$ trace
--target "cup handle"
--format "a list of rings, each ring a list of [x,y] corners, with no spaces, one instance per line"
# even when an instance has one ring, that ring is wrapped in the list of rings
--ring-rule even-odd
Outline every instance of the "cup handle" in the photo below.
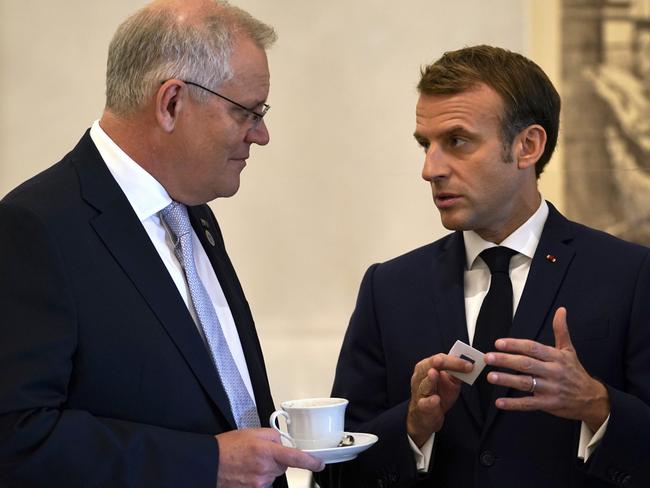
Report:
[[[285,418],[287,425],[291,423],[289,415],[286,411],[282,410],[275,410],[271,415],[269,420],[270,426],[276,430],[280,435],[283,438],[289,442],[291,446],[295,448],[296,444],[289,434],[284,432],[279,428],[279,424],[277,422],[277,418],[281,416]]]

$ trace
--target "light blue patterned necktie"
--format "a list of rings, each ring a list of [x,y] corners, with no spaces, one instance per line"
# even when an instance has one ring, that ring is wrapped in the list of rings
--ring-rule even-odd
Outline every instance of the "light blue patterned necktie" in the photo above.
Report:
[[[175,241],[174,248],[176,256],[183,267],[190,292],[191,299],[223,387],[227,393],[232,413],[238,428],[252,428],[261,426],[255,405],[246,387],[228,346],[213,304],[197,272],[193,256],[192,235],[192,229],[186,206],[172,200],[172,203],[161,211],[161,216],[171,232]]]

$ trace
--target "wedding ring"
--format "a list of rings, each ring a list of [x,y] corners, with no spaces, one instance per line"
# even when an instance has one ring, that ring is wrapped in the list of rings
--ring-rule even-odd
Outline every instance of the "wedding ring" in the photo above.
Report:
[[[537,381],[535,377],[531,375],[531,381],[532,379],[531,385],[528,391],[528,393],[534,394],[537,385]]]

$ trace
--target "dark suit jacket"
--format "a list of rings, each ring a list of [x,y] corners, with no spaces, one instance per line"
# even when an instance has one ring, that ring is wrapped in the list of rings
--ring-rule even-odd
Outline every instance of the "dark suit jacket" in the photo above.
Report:
[[[595,488],[609,486],[650,487],[650,251],[564,219],[552,206],[509,335],[553,345],[552,318],[558,306],[567,306],[570,333],[579,358],[588,372],[606,384],[611,398],[611,417],[603,441],[585,465],[576,457],[581,422],[561,419],[542,412],[504,412],[492,407],[483,420],[476,389],[463,384],[460,398],[448,413],[442,430],[436,434],[429,474],[417,475],[413,455],[407,440],[406,418],[412,372],[417,361],[440,352],[447,352],[458,338],[468,343],[463,294],[464,242],[459,232],[385,263],[372,266],[365,275],[338,362],[332,396],[349,398],[346,430],[376,433],[380,441],[354,462],[333,466],[319,478],[321,485],[355,487],[429,486],[439,488],[483,488],[494,487],[559,488],[566,487]],[[499,387],[494,396],[515,396],[520,394]],[[555,263],[545,257],[549,254],[556,257]]]
[[[60,162],[17,188],[0,202],[0,486],[131,487],[216,487],[218,450],[214,435],[235,428],[226,396],[210,358],[184,302],[138,218],[86,133],[75,149]],[[189,208],[190,218],[218,277],[235,320],[251,378],[260,418],[264,424],[274,410],[261,351],[250,310],[226,251],[218,225],[207,204]],[[206,242],[205,229],[215,237],[215,247]],[[283,477],[273,486],[287,486]]]

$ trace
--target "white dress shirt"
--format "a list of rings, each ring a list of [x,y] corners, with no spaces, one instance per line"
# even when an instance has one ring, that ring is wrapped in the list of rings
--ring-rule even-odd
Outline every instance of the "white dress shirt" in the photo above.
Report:
[[[199,333],[207,347],[207,343],[193,307],[189,290],[182,267],[175,255],[172,237],[158,213],[173,201],[161,184],[123,151],[104,131],[99,125],[99,121],[94,121],[90,131],[90,135],[106,165],[125,195],[152,242],[176,286],[192,317]],[[242,378],[252,398],[255,402],[251,381],[242,347],[233,317],[220,284],[207,255],[194,230],[192,230],[193,254],[198,274],[212,301],[228,345]]]
[[[513,292],[513,317],[519,304],[528,275],[534,254],[538,245],[549,211],[546,201],[542,198],[539,207],[531,217],[498,245],[517,251],[510,260],[509,271]],[[469,342],[473,342],[477,318],[483,301],[489,289],[491,278],[491,274],[487,265],[479,255],[484,250],[497,245],[482,239],[475,231],[463,231],[467,267],[464,271],[464,298]],[[596,433],[592,434],[586,424],[582,424],[578,453],[578,457],[586,461],[593,451],[604,434],[609,417]],[[427,441],[420,449],[409,437],[409,442],[414,453],[418,471],[424,471],[428,469],[435,433]]]

